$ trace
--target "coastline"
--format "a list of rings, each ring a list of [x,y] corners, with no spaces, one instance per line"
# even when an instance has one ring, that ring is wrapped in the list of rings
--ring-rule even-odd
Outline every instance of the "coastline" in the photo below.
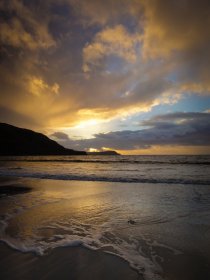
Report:
[[[23,253],[16,250],[12,249],[2,242],[0,242],[0,269],[1,279],[9,280],[22,279],[47,279],[45,280],[61,279],[89,280],[93,279],[108,280],[126,279],[133,280],[143,280],[143,277],[130,267],[126,261],[116,256],[104,253],[99,250],[93,251],[80,246],[76,247],[62,247],[51,250],[49,253],[43,256],[38,256],[32,253]]]
[[[54,280],[60,279],[65,280],[69,279],[74,280],[89,280],[93,279],[110,280],[124,279],[135,280],[142,280],[144,279],[137,271],[130,267],[129,263],[122,258],[99,250],[91,250],[80,245],[76,246],[69,246],[59,247],[49,250],[49,252],[41,256],[38,255],[32,252],[22,252],[11,247],[3,241],[0,241],[0,271],[1,279],[10,280],[22,279],[23,280],[37,279]],[[0,199],[9,196],[14,196],[19,195],[33,191],[37,188],[37,183],[35,188],[32,178],[32,185],[28,185],[23,178],[12,178],[4,176],[6,177],[0,177]],[[28,183],[31,179],[26,179]]]
[[[104,182],[90,182],[68,181],[27,178],[14,178],[0,177],[0,200],[2,194],[2,209],[6,213],[2,217],[2,221],[8,226],[6,234],[18,239],[18,235],[22,237],[23,251],[25,250],[24,238],[28,239],[28,233],[33,232],[34,226],[39,230],[41,235],[36,235],[37,249],[43,245],[45,249],[44,255],[40,256],[32,252],[24,252],[12,248],[5,243],[0,241],[0,274],[2,279],[9,280],[21,279],[26,280],[35,279],[52,280],[61,278],[75,280],[96,279],[109,280],[122,279],[131,280],[136,279],[141,280],[145,279],[184,280],[210,280],[210,257],[204,248],[209,248],[208,235],[203,235],[203,241],[198,237],[207,232],[208,224],[205,226],[209,205],[202,205],[204,213],[200,207],[197,219],[194,211],[192,216],[183,216],[184,212],[174,221],[173,215],[170,220],[145,220],[145,215],[140,219],[141,212],[137,218],[137,224],[133,226],[127,226],[127,211],[120,216],[118,211],[124,211],[122,207],[122,200],[129,199],[132,204],[137,192],[141,194],[138,199],[144,207],[140,209],[145,209],[145,202],[152,201],[154,206],[157,202],[155,211],[161,211],[159,200],[166,197],[166,192],[172,192],[169,187],[159,185],[159,189],[155,186],[147,184],[127,184]],[[100,221],[109,210],[120,202],[117,212],[111,212],[116,214],[114,222],[121,227],[120,234],[125,232],[125,238],[133,233],[142,234],[143,230],[148,230],[149,234],[154,233],[154,241],[146,240],[143,236],[138,239],[141,251],[136,251],[139,255],[140,264],[142,256],[146,256],[147,265],[151,259],[158,270],[148,270],[148,266],[138,271],[132,268],[133,260],[130,254],[130,265],[128,258],[113,255],[103,251],[107,245],[106,240],[113,246],[112,240],[120,241],[119,237],[113,234],[113,222],[107,227],[100,228]],[[172,186],[179,191],[183,190],[191,203],[201,204],[201,195],[197,195],[198,190],[203,191],[202,195],[205,203],[209,192],[206,188],[198,186],[196,193],[193,188]],[[75,246],[65,241],[65,236],[74,235],[75,240],[81,239],[86,243],[87,238],[91,237],[91,241],[98,241],[98,232],[103,238],[100,249],[89,249],[79,244]],[[184,231],[175,231],[175,239],[179,236],[178,248],[182,251],[178,254],[172,248],[177,248],[175,243],[170,247],[166,247],[171,238],[170,228],[177,229],[177,225],[184,227]],[[155,224],[166,242],[166,245],[156,242]],[[92,218],[92,228],[97,228],[96,232],[87,230],[85,220]],[[193,236],[189,227],[191,224],[198,235]],[[176,205],[181,198],[180,206],[184,206],[182,197],[177,196]],[[46,227],[40,225],[43,219],[48,220]],[[187,246],[187,242],[192,242],[196,246],[189,244],[188,249],[184,249],[183,244]],[[174,202],[175,200],[166,200],[171,208]],[[53,237],[51,245],[47,249],[47,242]],[[51,221],[52,216],[58,223],[53,225]],[[198,220],[203,226],[203,231],[198,225]],[[115,215],[111,214],[107,217],[111,219]],[[100,210],[101,205],[106,206]],[[67,217],[66,222],[62,217]],[[64,241],[59,244],[59,239]],[[110,204],[104,204],[110,200]],[[158,219],[162,218],[159,213]],[[40,243],[39,237],[43,238]],[[190,205],[187,204],[187,211]],[[201,220],[201,215],[205,217]],[[191,241],[188,237],[193,237]],[[181,239],[186,240],[181,243]],[[95,225],[96,220],[99,224]]]

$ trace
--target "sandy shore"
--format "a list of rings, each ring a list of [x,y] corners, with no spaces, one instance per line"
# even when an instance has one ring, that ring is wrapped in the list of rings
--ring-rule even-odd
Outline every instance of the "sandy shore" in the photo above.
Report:
[[[13,178],[4,177],[0,177],[0,198],[5,196],[9,196],[18,194],[30,192],[33,189],[29,187],[22,184],[19,185],[17,184],[18,180],[20,179],[16,179],[17,182],[16,181],[15,183]]]
[[[50,250],[45,256],[38,256],[32,253],[24,253],[12,249],[2,242],[0,242],[0,279],[7,280],[28,280],[32,279],[47,280],[52,279],[67,280],[122,280],[143,280],[143,277],[130,267],[128,262],[119,257],[105,253],[101,251],[89,250],[81,246],[73,247],[60,247]],[[37,207],[29,207],[29,210],[22,213],[16,211],[15,206],[13,214],[19,213],[18,217],[19,219],[17,224],[12,224],[17,221],[15,216],[10,222],[9,232],[12,236],[13,232],[19,233],[24,228],[30,230],[31,221],[33,225],[40,224],[42,220],[59,213],[63,214],[67,213],[67,217],[76,213],[90,215],[91,209],[96,209],[95,205],[99,205],[100,192],[102,185],[97,183],[97,187],[92,194],[90,190],[92,182],[87,188],[82,188],[81,182],[67,182],[50,180],[46,180],[11,178],[0,178],[0,196],[2,211],[2,218],[4,218],[3,211],[13,209],[13,200],[17,194],[33,194],[38,190],[42,190],[41,203],[39,207],[39,191],[37,196],[28,196],[33,201],[38,200]],[[156,260],[161,269],[160,274],[164,280],[210,280],[210,260],[209,255],[203,250],[195,249],[192,245],[190,250],[177,254],[172,253],[171,249],[166,247],[159,246],[158,243],[152,246],[158,257]],[[66,202],[62,199],[60,203],[47,203],[49,198],[68,196],[70,191],[73,199]],[[205,232],[201,231],[198,247],[199,249],[203,239],[208,250],[209,242],[208,234],[202,236]],[[148,248],[143,241],[141,244],[143,252],[147,253],[151,256]],[[19,200],[23,206],[31,202],[30,200],[22,200],[20,195]],[[83,204],[88,207],[88,211],[84,208],[80,208]],[[39,218],[40,214],[40,221],[34,221],[35,216]],[[49,231],[50,238],[55,233]],[[94,195],[96,191],[98,191],[96,200]],[[7,199],[7,196],[12,196],[13,199]],[[138,229],[143,231],[143,225]],[[191,231],[187,236],[191,237]],[[165,227],[161,233],[164,234]],[[11,227],[11,224],[18,228]],[[56,219],[60,220],[60,215]],[[153,229],[150,224],[151,231]],[[153,280],[153,276],[149,278]],[[187,232],[183,231],[184,235]],[[125,222],[127,227],[127,220]],[[80,190],[82,190],[82,196]]]
[[[41,257],[30,253],[22,253],[12,249],[0,242],[0,271],[1,279],[8,280],[12,280],[19,279],[24,280],[37,279],[42,280],[54,279],[89,280],[87,279],[113,280],[118,279],[139,280],[143,279],[138,273],[130,268],[127,262],[117,257],[98,251],[92,251],[82,247],[66,247],[54,249],[48,254]]]

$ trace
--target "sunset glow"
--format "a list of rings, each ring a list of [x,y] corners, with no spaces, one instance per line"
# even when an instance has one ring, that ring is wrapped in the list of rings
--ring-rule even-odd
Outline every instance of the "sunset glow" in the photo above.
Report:
[[[105,147],[119,151],[123,154],[149,154],[182,153],[186,154],[209,153],[210,141],[210,88],[209,45],[210,41],[209,20],[210,6],[208,1],[175,1],[119,0],[101,1],[95,0],[85,1],[75,0],[55,1],[47,0],[37,6],[37,1],[26,1],[13,0],[1,2],[0,7],[2,18],[0,23],[1,37],[0,53],[1,57],[0,72],[1,96],[0,94],[1,122],[31,129],[47,134],[51,138],[68,148],[84,150],[101,150]]]

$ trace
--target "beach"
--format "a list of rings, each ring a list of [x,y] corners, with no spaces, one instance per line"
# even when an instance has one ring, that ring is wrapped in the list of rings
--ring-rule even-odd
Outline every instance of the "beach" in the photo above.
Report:
[[[92,251],[80,246],[81,247],[68,247],[58,248],[52,251],[48,254],[41,257],[31,253],[21,253],[8,247],[8,246],[0,242],[0,270],[2,279],[14,280],[17,279],[65,279],[82,279],[80,280],[89,279],[115,280],[120,279],[141,280],[145,279],[138,272],[130,268],[127,262],[118,257],[103,253],[99,251]],[[198,256],[184,256],[176,258],[171,262],[165,264],[165,279],[178,279],[182,280],[201,279],[209,279],[210,275],[208,263]]]
[[[86,163],[74,163],[74,171],[79,166],[85,176],[92,176],[92,180],[65,180],[62,171],[72,166],[72,162],[48,161],[34,161],[28,161],[3,162],[0,171],[6,175],[1,177],[0,184],[0,273],[3,279],[124,279],[157,280],[208,280],[210,276],[210,241],[209,237],[210,229],[210,192],[206,175],[200,173],[199,180],[203,179],[203,183],[191,182],[183,184],[180,177],[180,183],[171,183],[174,171],[169,168],[181,168],[179,164],[163,163],[158,175],[165,174],[164,183],[151,183],[157,171],[157,165],[153,163],[135,163],[125,165],[129,171],[125,174],[121,174],[122,182],[115,182],[117,177],[123,168],[124,163],[106,163],[94,162],[92,168],[98,168],[95,173],[98,179],[99,170],[108,165],[112,165],[112,172],[107,179],[114,177],[113,181],[94,181],[90,160]],[[145,178],[148,182],[132,182],[134,175],[139,176],[140,170],[146,168],[151,170]],[[182,175],[186,180],[190,165],[182,162]],[[47,177],[53,169],[57,179],[51,179],[41,178],[38,168]],[[199,162],[197,171],[201,172],[208,164]],[[61,179],[58,179],[59,173],[57,168],[62,168]],[[196,170],[196,164],[191,162],[192,169]],[[131,182],[125,182],[131,177]]]
[[[113,280],[118,279],[124,279],[139,280],[143,279],[138,273],[129,267],[128,263],[117,257],[113,256],[97,251],[93,251],[80,247],[72,247],[58,248],[52,251],[48,254],[41,257],[31,253],[21,253],[15,250],[13,250],[4,244],[0,244],[0,269],[1,279],[75,279],[100,279],[104,280],[109,279]]]
[[[210,30],[210,0],[106,0],[0,0],[0,193],[0,280],[182,280],[210,280]]]

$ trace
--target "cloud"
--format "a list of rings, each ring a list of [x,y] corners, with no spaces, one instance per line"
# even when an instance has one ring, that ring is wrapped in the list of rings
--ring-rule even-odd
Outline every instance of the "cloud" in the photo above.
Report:
[[[111,28],[106,28],[96,34],[92,42],[86,45],[83,50],[83,57],[84,61],[83,68],[84,72],[90,71],[91,66],[95,66],[99,64],[103,58],[110,55],[114,55],[119,57],[130,63],[135,62],[137,58],[136,49],[137,45],[140,41],[140,34],[132,34],[127,31],[125,27],[121,25],[118,25]]]
[[[210,69],[209,65],[210,61],[210,55],[209,51],[210,45],[210,33],[207,27],[210,23],[210,19],[209,15],[210,11],[210,2],[207,0],[203,0],[199,2],[195,0],[177,1],[166,1],[161,0],[149,1],[143,0],[144,14],[145,20],[144,25],[143,46],[142,53],[145,59],[167,59],[168,63],[176,63],[176,78],[182,91],[187,90],[198,94],[205,93],[210,94],[210,85],[209,81]]]
[[[209,51],[210,45],[210,33],[208,27],[210,23],[210,4],[208,0],[199,1],[195,0],[178,1],[174,0],[170,1],[158,0],[151,1],[143,0],[133,0],[129,1],[123,0],[110,0],[105,3],[103,1],[91,0],[87,3],[84,1],[73,1],[69,1],[75,4],[75,11],[80,15],[81,19],[85,19],[87,23],[102,26],[102,31],[107,28],[110,29],[117,25],[129,25],[128,23],[132,22],[137,37],[141,38],[141,54],[145,63],[149,60],[155,60],[159,59],[164,60],[168,64],[174,65],[174,75],[177,83],[180,87],[180,91],[184,92],[186,90],[195,94],[210,94],[210,85],[209,81],[210,71],[210,55]],[[94,41],[87,46],[87,57],[93,53],[93,64],[97,62],[103,63],[103,61],[99,61],[107,50],[104,50],[103,43],[99,40]],[[84,63],[83,68],[88,71],[88,64]]]
[[[205,95],[209,95],[210,91],[210,83],[206,82],[200,83],[202,82],[197,83],[192,81],[193,82],[189,82],[183,83],[180,87],[180,91],[184,92],[188,92]]]
[[[73,140],[71,139],[66,141],[65,145],[71,147],[76,147],[82,149],[87,149],[92,148],[101,149],[104,147],[120,150],[128,150],[149,149],[153,146],[165,146],[169,145],[174,146],[210,146],[210,113],[201,113],[191,112],[187,113],[177,112],[179,113],[174,113],[156,116],[146,121],[144,121],[139,124],[142,128],[140,130],[132,131],[128,130],[122,131],[115,131],[113,132],[96,134],[93,139]]]
[[[54,133],[50,135],[52,137],[58,140],[69,140],[69,136],[65,133],[61,132],[54,132]]]
[[[0,8],[1,13],[4,15],[4,21],[0,23],[1,34],[0,38],[0,42],[4,45],[9,46],[26,49],[35,50],[40,48],[43,49],[55,46],[55,42],[48,30],[48,25],[47,16],[41,18],[36,8],[30,8],[25,5],[22,1],[14,0],[10,0],[8,1],[2,1]]]
[[[134,2],[140,2],[137,0],[105,0],[107,1],[93,0],[86,1],[82,0],[67,0],[67,2],[71,4],[80,21],[86,26],[95,25],[105,26],[108,22],[113,24],[117,22],[120,20],[122,16],[124,17],[129,14],[133,6],[132,5],[136,3]]]
[[[29,127],[34,127],[38,128],[39,127],[37,121],[32,118],[29,117],[29,116],[16,112],[15,111],[15,110],[10,109],[0,106],[0,118],[1,122],[6,123],[12,124],[14,125],[24,127],[22,128]]]
[[[24,119],[28,128],[37,128],[49,132],[75,128],[75,136],[79,136],[79,124],[91,121],[98,123],[98,132],[104,132],[110,130],[117,130],[118,125],[114,126],[119,119],[140,113],[149,111],[159,104],[174,104],[188,93],[209,95],[210,89],[210,58],[209,49],[210,45],[208,25],[209,1],[166,1],[160,0],[149,1],[143,0],[91,0],[87,1],[79,0],[66,0],[56,1],[52,0],[38,1],[5,0],[0,2],[1,21],[0,76],[1,91],[0,106],[11,112],[10,116],[14,116],[14,122],[24,127]],[[5,121],[11,122],[11,117],[5,113]],[[111,122],[109,128],[103,128],[107,122]],[[97,133],[96,125],[92,131],[92,135]],[[15,115],[22,116],[16,119]]]
[[[210,34],[206,27],[210,24],[209,13],[210,5],[208,0],[203,0],[199,2],[195,0],[177,1],[173,0],[166,3],[162,0],[149,1],[143,0],[142,2],[144,9],[145,20],[144,33],[144,49],[145,55],[158,56],[166,55],[173,51],[200,49],[209,42]]]
[[[56,83],[55,83],[51,86],[46,83],[41,77],[32,76],[30,76],[26,78],[28,82],[28,89],[30,93],[38,97],[43,96],[41,95],[52,94],[58,95],[59,93],[59,88],[60,88],[58,84]]]

